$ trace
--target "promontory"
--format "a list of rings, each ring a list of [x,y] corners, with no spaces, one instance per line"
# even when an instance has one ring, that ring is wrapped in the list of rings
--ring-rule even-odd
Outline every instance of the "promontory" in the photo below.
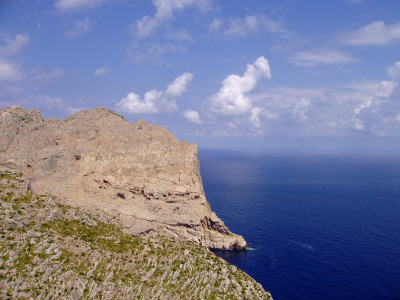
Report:
[[[230,232],[224,224],[211,209],[203,189],[197,152],[197,146],[193,143],[181,142],[164,128],[149,124],[142,120],[132,123],[127,122],[122,116],[103,107],[78,112],[64,120],[49,118],[44,119],[36,108],[28,111],[24,108],[13,106],[0,110],[0,163],[12,165],[23,173],[29,181],[29,187],[35,194],[54,196],[57,202],[86,211],[100,220],[108,220],[122,229],[124,233],[139,237],[157,235],[180,238],[214,249],[245,249],[247,245],[243,237]]]

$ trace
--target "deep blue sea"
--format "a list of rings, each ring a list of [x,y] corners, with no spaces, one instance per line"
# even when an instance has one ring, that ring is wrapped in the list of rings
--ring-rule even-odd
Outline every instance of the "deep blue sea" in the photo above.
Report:
[[[242,235],[254,250],[244,251],[215,251],[215,253],[243,270],[263,285],[264,289],[271,292],[274,300],[299,299],[374,299],[400,299],[400,153],[382,152],[342,152],[239,150],[220,150],[200,149],[198,154],[205,193],[212,208],[232,232]]]

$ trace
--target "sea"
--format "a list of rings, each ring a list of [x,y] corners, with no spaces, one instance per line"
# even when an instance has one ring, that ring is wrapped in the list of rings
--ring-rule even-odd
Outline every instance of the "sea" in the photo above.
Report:
[[[232,232],[242,235],[252,249],[245,251],[215,251],[213,252],[244,271],[260,283],[264,289],[271,292],[274,300],[311,299],[319,300],[334,299],[358,299],[367,300],[400,299],[400,153],[392,152],[324,151],[303,150],[200,149],[198,155],[205,194],[212,208]]]

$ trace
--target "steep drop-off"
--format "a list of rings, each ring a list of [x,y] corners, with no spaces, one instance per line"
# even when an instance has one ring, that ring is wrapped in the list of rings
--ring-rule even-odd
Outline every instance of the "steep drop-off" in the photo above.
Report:
[[[221,220],[211,210],[204,193],[199,168],[196,145],[178,141],[172,134],[162,127],[149,124],[142,120],[132,124],[125,121],[123,117],[105,108],[100,107],[89,111],[80,111],[64,120],[52,118],[44,119],[37,109],[28,110],[14,106],[0,110],[0,163],[12,164],[26,174],[31,184],[30,188],[38,194],[45,194],[56,197],[58,202],[75,207],[83,208],[95,216],[101,217],[104,211],[125,233],[140,237],[153,234],[158,234],[169,237],[177,237],[192,241],[204,246],[217,249],[243,249],[247,246],[245,241],[241,236],[231,233]]]
[[[103,216],[104,223],[83,210],[60,204],[51,197],[44,195],[37,195],[30,190],[28,179],[11,165],[0,165],[0,299],[69,299],[73,300],[84,299],[156,299],[160,300],[197,299],[272,299],[270,294],[245,273],[213,254],[206,248],[182,239],[157,236],[140,239],[124,233],[116,226],[108,222],[112,219]]]

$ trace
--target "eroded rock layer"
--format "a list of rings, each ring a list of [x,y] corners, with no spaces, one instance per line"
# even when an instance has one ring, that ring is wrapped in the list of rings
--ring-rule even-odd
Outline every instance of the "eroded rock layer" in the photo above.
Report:
[[[204,194],[197,156],[197,148],[194,143],[180,142],[172,134],[162,127],[149,124],[142,120],[132,124],[125,121],[123,117],[105,108],[100,107],[89,111],[80,111],[64,120],[50,118],[44,119],[37,109],[28,110],[14,106],[0,110],[0,163],[13,163],[27,175],[31,183],[31,189],[38,194],[48,194],[71,206],[82,207],[96,215],[100,211],[114,218],[123,231],[135,236],[144,236],[155,233],[167,236],[184,238],[205,246],[218,249],[242,249],[246,247],[246,242],[241,236],[231,233],[221,220],[212,212]]]

